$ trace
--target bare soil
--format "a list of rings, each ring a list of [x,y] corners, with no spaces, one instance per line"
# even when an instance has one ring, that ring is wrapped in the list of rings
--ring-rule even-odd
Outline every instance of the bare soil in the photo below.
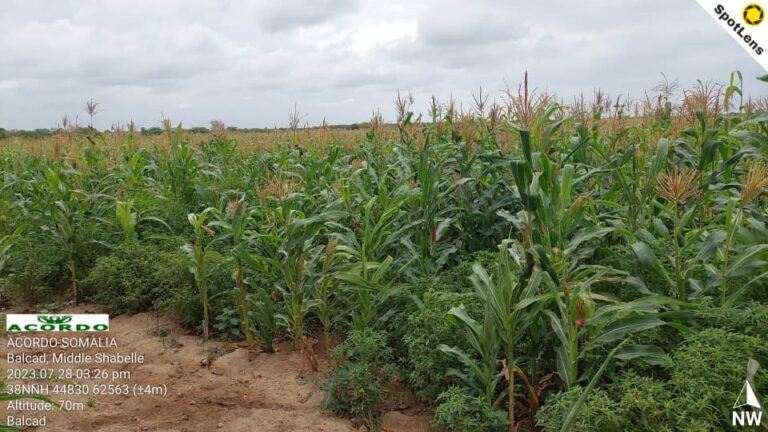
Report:
[[[323,392],[317,385],[327,377],[328,360],[321,346],[317,350],[320,372],[309,371],[300,351],[291,351],[287,343],[279,343],[275,354],[252,353],[237,344],[215,341],[203,344],[201,338],[187,333],[169,320],[148,313],[112,318],[108,336],[117,339],[118,348],[50,349],[9,349],[15,353],[30,353],[53,352],[124,353],[136,352],[145,356],[144,363],[139,365],[91,365],[91,369],[127,370],[131,372],[130,384],[151,385],[166,384],[168,389],[167,396],[68,396],[71,401],[87,403],[83,410],[47,412],[47,426],[38,429],[45,431],[102,431],[119,432],[152,431],[209,431],[340,432],[368,430],[347,419],[341,419],[320,408]],[[383,415],[381,430],[387,432],[425,432],[429,430],[429,417],[404,405],[402,410],[394,410]],[[69,313],[97,312],[96,307],[81,306],[69,309]],[[0,362],[3,372],[8,365],[4,354]],[[5,421],[6,404],[2,404],[0,413]],[[58,369],[62,365],[50,364],[44,367]],[[5,350],[7,339],[3,338],[0,342]],[[94,333],[76,333],[82,337]],[[45,333],[46,338],[56,333]]]

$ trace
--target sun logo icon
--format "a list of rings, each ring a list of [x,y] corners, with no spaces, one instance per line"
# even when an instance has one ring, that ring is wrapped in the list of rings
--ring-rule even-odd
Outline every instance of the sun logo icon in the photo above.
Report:
[[[743,9],[742,16],[745,23],[751,26],[756,26],[762,23],[765,16],[765,12],[762,6],[756,3],[750,3]]]

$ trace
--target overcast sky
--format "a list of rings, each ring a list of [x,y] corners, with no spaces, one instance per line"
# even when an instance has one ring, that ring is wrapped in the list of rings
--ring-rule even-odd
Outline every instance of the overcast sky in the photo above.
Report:
[[[101,129],[133,119],[141,126],[158,126],[163,113],[186,126],[207,125],[213,118],[238,127],[286,126],[288,113],[296,102],[310,124],[319,124],[324,117],[333,124],[367,121],[373,109],[380,108],[388,121],[394,119],[393,100],[398,90],[412,90],[418,110],[425,110],[430,94],[445,100],[450,94],[465,100],[481,86],[497,96],[506,82],[516,87],[527,68],[531,85],[557,93],[567,101],[580,92],[591,93],[598,86],[613,96],[620,93],[639,98],[661,80],[661,71],[687,88],[698,79],[726,82],[731,69],[744,72],[746,91],[754,95],[768,94],[768,86],[753,79],[766,72],[692,0],[601,0],[597,1],[423,0],[91,0],[0,0],[0,128],[56,127],[64,113],[87,124],[83,102],[92,97],[101,103],[104,111],[96,116],[95,125]]]

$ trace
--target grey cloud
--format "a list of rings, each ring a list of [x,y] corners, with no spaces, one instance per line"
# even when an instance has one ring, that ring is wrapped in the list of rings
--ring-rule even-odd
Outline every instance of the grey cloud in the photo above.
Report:
[[[358,8],[357,0],[284,0],[280,1],[266,1],[260,2],[259,6],[255,12],[258,23],[266,30],[270,32],[279,32],[294,29],[298,27],[316,25],[345,14],[352,13]]]
[[[465,3],[460,2],[444,4],[436,2],[435,7],[424,12],[420,18],[418,29],[419,37],[427,46],[444,46],[457,49],[468,48],[474,45],[498,43],[523,37],[528,32],[528,26],[516,19],[514,13],[503,8],[491,8],[483,7],[482,3],[476,5],[472,8],[467,8]]]
[[[161,112],[187,125],[204,125],[213,117],[237,126],[283,126],[295,101],[313,125],[325,118],[332,123],[364,122],[377,107],[392,120],[392,100],[398,90],[414,90],[417,110],[425,110],[430,94],[444,100],[452,95],[466,103],[479,86],[497,94],[507,80],[514,88],[528,69],[533,86],[557,92],[565,100],[600,87],[611,93],[640,97],[660,80],[660,71],[688,86],[697,79],[726,81],[731,70],[740,69],[745,73],[745,89],[753,95],[766,95],[768,87],[753,78],[765,72],[694,2],[612,0],[527,2],[436,0],[366,0],[274,1],[141,0],[79,1],[6,0],[0,8],[0,26],[8,36],[0,39],[0,128],[54,127],[63,113],[83,118],[83,101],[94,96],[106,110],[96,117],[97,128],[133,119],[145,127],[158,124]]]

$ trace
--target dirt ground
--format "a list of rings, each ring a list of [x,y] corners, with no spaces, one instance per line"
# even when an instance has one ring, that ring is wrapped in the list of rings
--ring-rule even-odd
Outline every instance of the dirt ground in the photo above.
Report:
[[[145,364],[122,367],[132,373],[130,384],[152,385],[167,384],[167,396],[139,396],[69,396],[70,400],[86,403],[83,411],[48,411],[47,426],[36,429],[43,431],[108,431],[112,432],[163,431],[195,432],[200,431],[339,432],[366,431],[366,427],[335,416],[319,407],[324,393],[317,385],[327,377],[327,359],[321,347],[316,347],[320,365],[320,372],[301,372],[309,369],[299,351],[291,351],[286,343],[277,344],[277,353],[250,355],[247,350],[235,344],[213,341],[203,345],[199,337],[188,334],[170,321],[147,313],[111,318],[109,336],[117,339],[118,348],[55,349],[9,349],[13,353],[95,352],[123,353],[136,352],[145,356]],[[408,404],[402,404],[401,409],[384,413],[381,430],[387,432],[420,432],[429,430],[429,417],[410,408]],[[81,306],[66,311],[70,313],[98,312],[95,307]],[[114,365],[93,365],[92,369],[105,367],[111,371],[122,369]],[[0,363],[4,372],[8,364],[4,354]],[[6,404],[2,403],[0,414],[5,421]],[[5,352],[7,342],[5,338],[0,341]],[[57,364],[48,364],[48,368],[59,368]],[[77,333],[79,337],[94,333]]]

